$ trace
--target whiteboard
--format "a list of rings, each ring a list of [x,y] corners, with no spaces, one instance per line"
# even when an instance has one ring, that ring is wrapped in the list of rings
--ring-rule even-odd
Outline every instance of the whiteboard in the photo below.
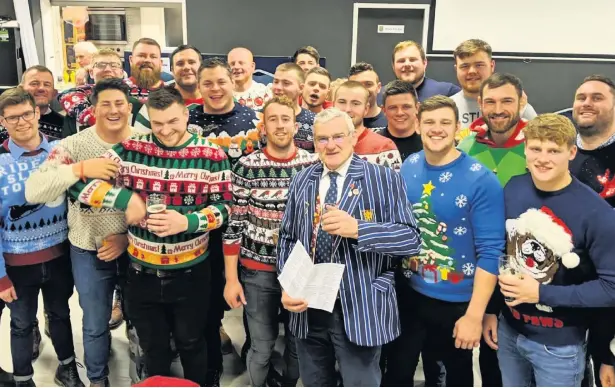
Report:
[[[432,24],[433,37],[430,48],[432,52],[451,52],[464,40],[474,38],[482,39],[489,43],[496,54],[557,57],[588,57],[603,58],[615,56],[615,0],[516,0],[512,1],[494,0],[436,0]]]

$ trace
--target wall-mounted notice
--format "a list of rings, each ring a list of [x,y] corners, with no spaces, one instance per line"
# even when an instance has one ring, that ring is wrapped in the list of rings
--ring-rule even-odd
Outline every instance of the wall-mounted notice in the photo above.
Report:
[[[378,33],[400,34],[403,34],[405,26],[403,25],[378,25]]]

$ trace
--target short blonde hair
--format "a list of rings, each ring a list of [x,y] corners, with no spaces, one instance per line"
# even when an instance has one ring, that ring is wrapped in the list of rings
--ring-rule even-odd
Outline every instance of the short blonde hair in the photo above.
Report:
[[[276,104],[288,107],[294,112],[293,119],[293,123],[296,119],[295,115],[296,117],[297,112],[295,112],[295,106],[294,102],[289,99],[288,97],[284,96],[274,96],[265,103],[263,108],[262,111],[263,118],[265,118],[267,109],[270,105]]]
[[[300,84],[306,83],[305,82],[305,78],[306,76],[303,70],[297,64],[290,62],[286,62],[288,63],[283,63],[277,66],[276,71],[285,72],[294,72]]]
[[[74,51],[76,51],[80,49],[82,49],[88,53],[93,54],[97,53],[98,49],[96,47],[92,42],[88,41],[83,41],[76,43],[73,47]]]
[[[394,48],[392,55],[392,62],[395,62],[395,57],[396,53],[400,51],[409,47],[416,47],[419,51],[422,60],[425,61],[426,57],[424,49],[421,44],[411,40],[406,40],[408,41],[403,41],[398,43]]]
[[[529,121],[523,130],[526,140],[531,140],[550,141],[555,143],[560,146],[565,145],[572,147],[575,143],[577,133],[573,123],[566,117],[562,115],[554,113],[546,113],[540,115]]]
[[[97,58],[111,56],[117,57],[121,62],[122,59],[120,55],[113,49],[109,48],[103,48],[99,50],[93,55],[93,63]]]
[[[453,53],[456,62],[457,58],[463,59],[468,57],[474,55],[479,52],[485,52],[491,60],[492,56],[492,49],[490,45],[486,42],[482,40],[478,39],[470,39],[465,41],[464,41],[455,49]]]
[[[336,92],[339,87],[349,79],[346,78],[338,78],[331,82],[327,96],[326,100],[329,101],[333,101]]]

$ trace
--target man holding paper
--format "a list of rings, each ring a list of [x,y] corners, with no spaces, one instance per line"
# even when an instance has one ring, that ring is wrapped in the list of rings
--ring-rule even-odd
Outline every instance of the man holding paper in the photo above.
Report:
[[[401,334],[393,282],[393,271],[397,259],[420,252],[421,240],[401,176],[390,169],[363,161],[352,153],[357,140],[353,123],[347,114],[332,107],[316,115],[314,130],[314,146],[322,162],[301,171],[290,184],[286,211],[282,220],[278,248],[278,271],[283,289],[282,302],[285,308],[290,311],[290,329],[297,339],[300,373],[304,386],[336,386],[335,365],[338,361],[344,386],[379,386],[381,378],[379,363],[381,346]],[[333,278],[341,265],[340,282],[327,284],[335,291],[333,306],[327,309],[326,292],[317,292],[310,288],[318,281],[309,275],[302,293],[296,289],[297,282],[287,279],[301,274],[296,269],[307,256],[315,264],[312,270],[324,264],[337,266],[331,268]],[[288,274],[284,267],[288,261],[290,268],[293,274]]]

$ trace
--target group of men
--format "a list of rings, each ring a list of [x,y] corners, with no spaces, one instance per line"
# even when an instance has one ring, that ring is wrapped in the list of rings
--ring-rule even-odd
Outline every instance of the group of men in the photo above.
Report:
[[[309,386],[412,386],[417,365],[422,357],[427,386],[474,386],[472,350],[480,347],[480,367],[483,386],[581,385],[591,358],[600,384],[615,385],[614,357],[609,347],[615,333],[615,262],[610,262],[610,232],[615,228],[614,197],[615,83],[598,74],[584,79],[574,96],[573,119],[549,113],[537,116],[516,75],[496,73],[490,45],[476,38],[461,43],[453,55],[459,86],[426,78],[426,53],[416,41],[400,42],[393,51],[391,64],[397,78],[383,87],[374,66],[363,62],[352,65],[345,80],[333,80],[314,47],[303,47],[276,69],[271,86],[253,81],[254,59],[248,48],[233,48],[225,58],[202,59],[199,49],[183,44],[170,55],[173,82],[163,81],[160,45],[144,37],[133,46],[130,77],[125,76],[121,58],[112,50],[89,51],[78,85],[56,96],[64,112],[53,112],[50,107],[55,94],[53,73],[41,65],[26,70],[21,86],[0,94],[0,123],[6,131],[0,150],[1,225],[0,298],[11,311],[11,350],[14,374],[0,373],[1,383],[34,387],[32,362],[38,349],[38,294],[42,292],[48,329],[59,363],[54,381],[60,386],[84,386],[77,372],[68,300],[76,287],[83,314],[84,361],[90,386],[109,386],[110,326],[117,326],[112,307],[121,307],[133,345],[143,352],[143,365],[137,362],[134,382],[146,376],[170,376],[172,362],[178,354],[185,378],[204,386],[220,386],[224,343],[221,322],[225,309],[243,307],[246,334],[245,361],[251,386]],[[287,293],[277,280],[300,243],[315,264],[334,263],[345,266],[332,311],[310,308],[310,301]],[[276,371],[271,362],[281,319],[285,326],[284,370]],[[119,286],[122,304],[112,297]]]

